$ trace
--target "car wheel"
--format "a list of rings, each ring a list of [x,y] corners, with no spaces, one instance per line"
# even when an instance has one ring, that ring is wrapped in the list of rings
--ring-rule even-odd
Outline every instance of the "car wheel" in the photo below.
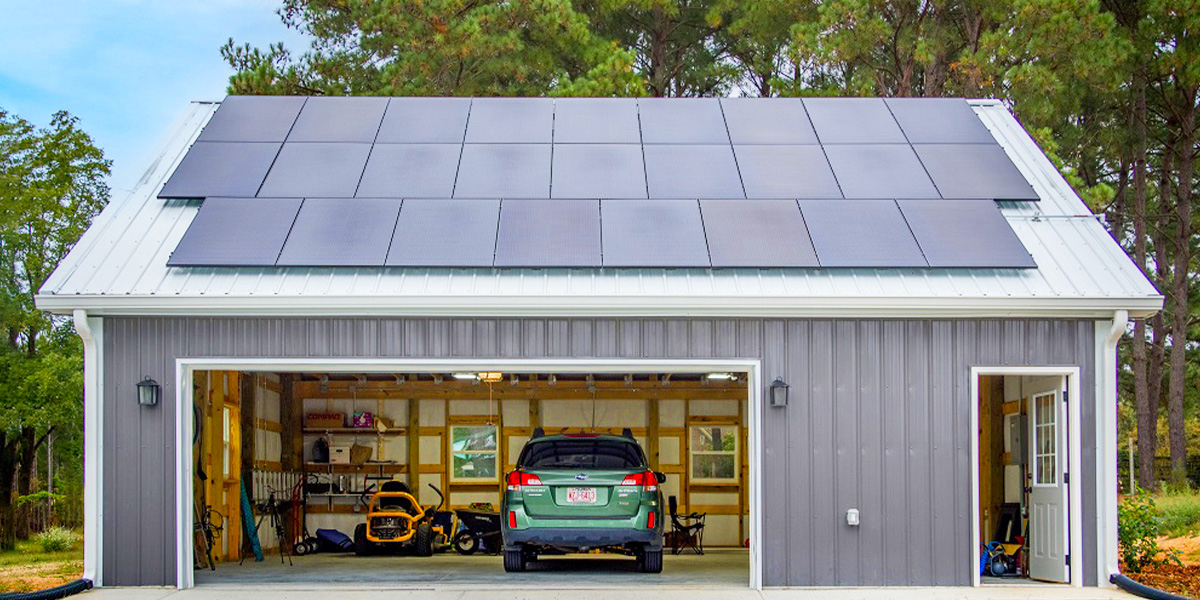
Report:
[[[527,561],[526,560],[526,554],[521,550],[509,550],[505,549],[503,558],[504,566],[506,572],[522,572],[526,570]]]
[[[638,554],[638,560],[641,571],[645,573],[662,573],[662,549],[656,550],[643,549]]]
[[[479,545],[478,541],[474,535],[467,531],[463,531],[456,536],[453,543],[455,549],[459,554],[468,555],[474,554],[479,549]]]
[[[433,533],[431,525],[427,522],[418,524],[415,536],[416,554],[423,557],[432,556],[433,552],[432,541],[433,543]]]
[[[371,543],[366,537],[366,524],[360,524],[356,526],[354,534],[354,551],[357,556],[366,556],[370,555],[372,548]]]

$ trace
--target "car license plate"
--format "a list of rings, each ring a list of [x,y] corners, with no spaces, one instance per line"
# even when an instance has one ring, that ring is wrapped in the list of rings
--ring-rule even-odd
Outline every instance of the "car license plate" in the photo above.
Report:
[[[568,488],[567,492],[566,501],[570,504],[596,504],[596,492],[595,488]]]

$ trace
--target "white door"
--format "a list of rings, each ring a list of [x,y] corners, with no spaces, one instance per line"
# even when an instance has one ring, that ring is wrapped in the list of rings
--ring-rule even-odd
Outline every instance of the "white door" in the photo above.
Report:
[[[1031,578],[1045,581],[1065,583],[1069,581],[1067,515],[1067,448],[1066,408],[1063,395],[1066,381],[1063,377],[1032,378],[1029,397],[1030,457],[1030,477],[1031,481],[1029,543],[1029,568]]]

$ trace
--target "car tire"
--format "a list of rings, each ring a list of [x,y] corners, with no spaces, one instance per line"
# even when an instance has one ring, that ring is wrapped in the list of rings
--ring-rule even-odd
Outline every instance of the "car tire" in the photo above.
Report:
[[[656,550],[643,549],[638,554],[638,562],[641,571],[645,573],[662,573],[662,549]]]
[[[366,537],[366,524],[360,524],[356,526],[354,534],[354,551],[357,556],[366,556],[370,555],[372,550],[371,543]]]
[[[416,555],[424,557],[433,556],[433,535],[432,526],[427,522],[422,522],[417,527],[415,535],[415,541]]]
[[[468,531],[463,531],[456,536],[453,543],[455,550],[459,553],[465,555],[470,555],[475,553],[479,548],[479,542],[473,534]]]
[[[503,564],[506,572],[522,572],[526,570],[527,562],[527,556],[523,550],[506,550],[504,552]]]

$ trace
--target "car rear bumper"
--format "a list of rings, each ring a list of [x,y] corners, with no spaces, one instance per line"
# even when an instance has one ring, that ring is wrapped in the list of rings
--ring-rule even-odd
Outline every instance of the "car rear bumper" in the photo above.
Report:
[[[516,550],[522,545],[550,546],[581,549],[613,546],[642,545],[654,550],[661,550],[663,542],[662,530],[658,528],[652,529],[639,529],[624,527],[534,527],[526,529],[510,529],[505,527],[503,531],[503,539],[506,550]]]

